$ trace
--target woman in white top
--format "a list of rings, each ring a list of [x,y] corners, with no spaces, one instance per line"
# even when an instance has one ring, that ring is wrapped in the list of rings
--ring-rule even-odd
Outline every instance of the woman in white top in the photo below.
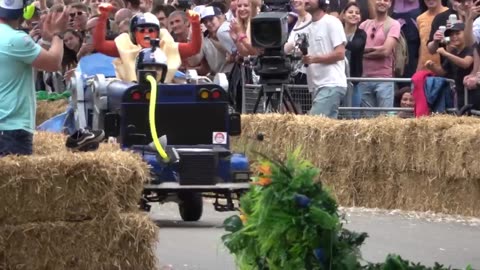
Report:
[[[236,47],[239,54],[242,56],[257,55],[257,50],[251,46],[250,27],[250,20],[258,14],[258,9],[261,1],[255,0],[238,0],[236,13],[237,13],[236,19],[232,20],[230,27],[231,27],[230,34],[231,37],[235,42]]]
[[[258,14],[259,8],[261,1],[259,0],[237,0],[236,18],[231,21],[229,25],[229,39],[225,34],[225,28],[223,24],[220,28],[218,36],[220,41],[225,48],[230,51],[229,60],[236,62],[229,75],[229,91],[234,107],[238,112],[242,112],[243,104],[243,85],[254,83],[252,76],[253,71],[247,66],[242,65],[244,57],[258,54],[257,50],[251,45],[250,32],[250,20]]]
[[[293,53],[294,47],[299,34],[308,33],[308,28],[311,22],[312,18],[311,14],[305,10],[305,0],[292,0],[291,3],[292,7],[297,15],[297,21],[290,34],[287,42],[284,46],[284,50],[287,55]],[[293,98],[297,101],[301,100],[301,106],[304,113],[308,112],[311,107],[311,95],[306,87],[305,89],[296,89],[291,91]],[[306,69],[302,61],[297,61],[296,67],[293,73],[293,78],[294,84],[301,85],[307,85],[307,80]]]

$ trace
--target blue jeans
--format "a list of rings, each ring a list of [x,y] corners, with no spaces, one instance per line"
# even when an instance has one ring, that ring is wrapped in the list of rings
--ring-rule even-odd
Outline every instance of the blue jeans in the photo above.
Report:
[[[394,107],[394,82],[360,82],[357,86],[362,96],[362,107]]]
[[[338,108],[342,100],[346,93],[347,88],[341,87],[323,87],[316,90],[312,95],[313,102],[312,103],[312,107],[310,111],[310,115],[322,115],[331,118],[338,118]]]
[[[0,131],[0,157],[8,155],[31,155],[33,152],[33,134],[24,130],[13,130],[9,131]]]
[[[390,108],[394,106],[394,82],[360,82],[357,86],[362,96],[361,102],[363,107],[373,107]],[[378,115],[378,113],[366,112],[362,114],[368,117],[372,117]]]
[[[359,88],[358,85],[359,84],[357,84],[353,86],[352,102],[351,106],[354,107],[361,107],[362,103],[362,93]],[[352,112],[352,117],[353,119],[357,119],[360,118],[360,113],[359,111],[356,111]]]

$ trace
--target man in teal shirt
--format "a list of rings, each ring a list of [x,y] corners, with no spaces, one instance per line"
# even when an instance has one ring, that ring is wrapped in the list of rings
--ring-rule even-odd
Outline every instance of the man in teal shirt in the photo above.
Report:
[[[48,51],[42,48],[32,40],[28,34],[18,29],[23,19],[23,10],[27,3],[22,0],[0,0],[0,31],[1,35],[0,42],[0,156],[12,154],[27,155],[32,153],[32,141],[35,128],[36,100],[33,72],[34,68],[51,72],[59,70],[63,54],[63,41],[60,34],[66,29],[68,17],[67,12],[49,14],[44,20],[42,34],[43,39],[52,43]]]

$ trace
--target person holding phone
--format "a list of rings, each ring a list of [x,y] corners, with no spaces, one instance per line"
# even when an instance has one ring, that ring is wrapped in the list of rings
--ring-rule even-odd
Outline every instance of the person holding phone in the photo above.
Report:
[[[37,21],[36,23],[32,23],[32,27],[30,31],[29,32],[30,37],[36,42],[41,38],[41,32],[40,25]]]

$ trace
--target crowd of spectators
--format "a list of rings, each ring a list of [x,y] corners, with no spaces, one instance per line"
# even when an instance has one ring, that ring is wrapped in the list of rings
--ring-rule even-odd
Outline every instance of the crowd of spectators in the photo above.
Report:
[[[459,108],[464,105],[464,89],[468,89],[469,103],[480,109],[479,67],[480,31],[480,0],[291,0],[289,16],[292,22],[292,30],[284,49],[285,53],[292,53],[297,35],[305,32],[309,40],[309,51],[295,67],[292,73],[292,83],[308,85],[308,90],[291,90],[302,93],[309,105],[302,110],[315,114],[320,114],[335,118],[342,104],[354,107],[413,107],[415,103],[409,84],[384,81],[347,82],[348,77],[380,78],[411,77],[417,72],[423,71],[454,80]],[[265,9],[261,0],[194,0],[190,8],[200,14],[202,35],[200,52],[183,60],[179,70],[195,69],[199,75],[214,77],[218,72],[227,74],[232,101],[239,110],[243,101],[241,93],[243,84],[258,82],[256,74],[244,61],[245,57],[258,55],[261,51],[251,45],[250,20]],[[103,0],[37,0],[34,18],[23,22],[22,29],[44,48],[48,48],[51,44],[42,37],[42,22],[46,14],[63,10],[68,7],[70,19],[67,29],[63,34],[64,52],[61,68],[53,72],[35,70],[36,89],[57,92],[66,91],[66,83],[82,57],[98,51],[94,42],[94,32],[100,17],[98,7]],[[114,7],[107,22],[105,40],[113,40],[120,34],[130,31],[130,20],[135,14],[149,12],[156,16],[161,28],[168,30],[175,42],[188,43],[192,38],[192,27],[184,7],[175,0],[105,0]],[[406,45],[404,56],[396,53],[403,39]],[[395,70],[397,63],[405,63],[400,75]]]

